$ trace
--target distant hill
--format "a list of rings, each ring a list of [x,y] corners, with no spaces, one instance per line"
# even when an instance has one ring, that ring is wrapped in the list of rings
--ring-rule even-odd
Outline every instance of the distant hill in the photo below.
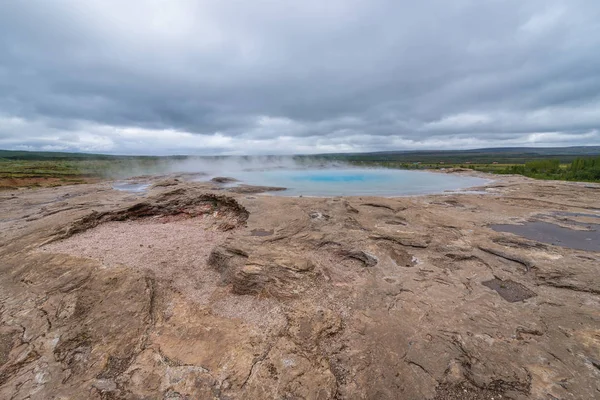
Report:
[[[360,153],[336,153],[312,155],[298,155],[297,158],[322,158],[332,160],[341,160],[381,162],[391,161],[412,163],[417,162],[429,163],[436,162],[457,163],[469,162],[478,163],[489,163],[496,162],[504,164],[519,163],[542,158],[558,159],[562,162],[570,162],[577,157],[594,156],[600,155],[600,146],[577,146],[575,147],[552,147],[546,148],[528,147],[490,148],[463,150],[409,150],[387,151]],[[125,156],[85,153],[24,151],[0,150],[0,160],[31,160],[35,161],[48,160],[78,160],[145,159],[183,159],[188,156],[169,156],[165,157],[153,156]]]
[[[362,153],[324,154],[319,156],[328,159],[367,162],[435,163],[442,162],[451,164],[472,162],[484,164],[496,162],[502,164],[521,164],[529,161],[541,159],[557,159],[565,163],[573,161],[576,157],[586,157],[600,155],[600,146],[578,146],[576,147],[562,147],[540,148],[525,147],[472,149],[468,150],[434,150],[412,151],[389,151]]]
[[[507,154],[527,154],[550,155],[596,155],[600,154],[600,146],[573,146],[571,147],[548,147],[544,148],[532,147],[516,147],[494,148],[471,149],[465,150],[419,150],[397,151],[386,151],[363,153],[353,153],[356,154],[438,154],[477,154],[482,153]]]
[[[90,153],[60,152],[48,152],[26,151],[0,150],[0,159],[11,160],[26,160],[39,161],[50,160],[64,161],[87,160],[103,160],[126,159],[141,158],[148,159],[171,158],[184,158],[187,156],[171,156],[167,157],[151,156],[139,156],[117,155],[98,154]]]
[[[116,158],[116,156],[97,154],[80,153],[60,152],[47,152],[0,150],[0,159],[19,160],[71,160],[94,159],[109,159]]]

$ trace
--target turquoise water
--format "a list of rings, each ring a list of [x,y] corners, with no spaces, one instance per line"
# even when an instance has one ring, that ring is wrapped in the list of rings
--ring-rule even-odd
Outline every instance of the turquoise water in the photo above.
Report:
[[[229,172],[224,175],[238,179],[245,184],[253,185],[285,187],[287,191],[273,192],[274,195],[293,196],[400,196],[439,193],[483,185],[489,181],[484,179],[453,174],[434,173],[430,172],[387,169],[330,168],[328,169],[279,169]]]

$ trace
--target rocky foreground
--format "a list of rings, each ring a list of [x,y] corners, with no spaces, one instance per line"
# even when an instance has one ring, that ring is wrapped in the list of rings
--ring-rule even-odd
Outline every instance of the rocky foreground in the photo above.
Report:
[[[588,399],[600,399],[600,252],[570,249],[493,231],[488,225],[538,220],[582,230],[600,210],[600,188],[591,185],[536,181],[515,177],[499,180],[485,188],[486,193],[395,198],[289,198],[257,195],[249,188],[220,190],[217,184],[188,183],[173,179],[156,183],[147,195],[113,191],[108,184],[0,192],[0,399]]]

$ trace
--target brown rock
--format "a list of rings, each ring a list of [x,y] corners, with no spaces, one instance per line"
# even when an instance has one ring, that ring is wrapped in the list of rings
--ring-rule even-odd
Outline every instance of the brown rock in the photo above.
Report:
[[[489,225],[520,222],[540,213],[590,213],[597,208],[597,191],[575,183],[534,181],[518,177],[497,177],[493,196],[474,194],[387,199],[365,198],[330,199],[263,196],[222,195],[209,183],[180,182],[175,186],[154,185],[143,200],[98,184],[9,192],[0,203],[0,398],[182,399],[187,398],[255,399],[272,398],[341,399],[593,399],[599,394],[598,253],[545,244],[490,230]],[[274,232],[253,237],[252,231]]]

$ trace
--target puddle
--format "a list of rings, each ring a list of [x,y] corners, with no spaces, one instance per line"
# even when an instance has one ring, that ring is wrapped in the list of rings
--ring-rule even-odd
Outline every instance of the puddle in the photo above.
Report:
[[[151,184],[147,183],[141,183],[119,182],[115,182],[112,186],[112,188],[116,190],[129,192],[134,193],[145,193]]]
[[[536,294],[521,284],[510,280],[503,281],[497,278],[489,281],[482,282],[483,285],[487,287],[496,291],[502,298],[511,303],[515,302],[519,302],[535,296]]]
[[[251,236],[260,236],[258,237],[270,236],[274,234],[274,230],[273,230],[254,229],[251,232]]]
[[[539,242],[579,250],[600,252],[600,224],[584,224],[592,230],[575,230],[567,228],[547,222],[535,221],[529,222],[523,225],[499,224],[489,226],[495,231],[512,233]]]

